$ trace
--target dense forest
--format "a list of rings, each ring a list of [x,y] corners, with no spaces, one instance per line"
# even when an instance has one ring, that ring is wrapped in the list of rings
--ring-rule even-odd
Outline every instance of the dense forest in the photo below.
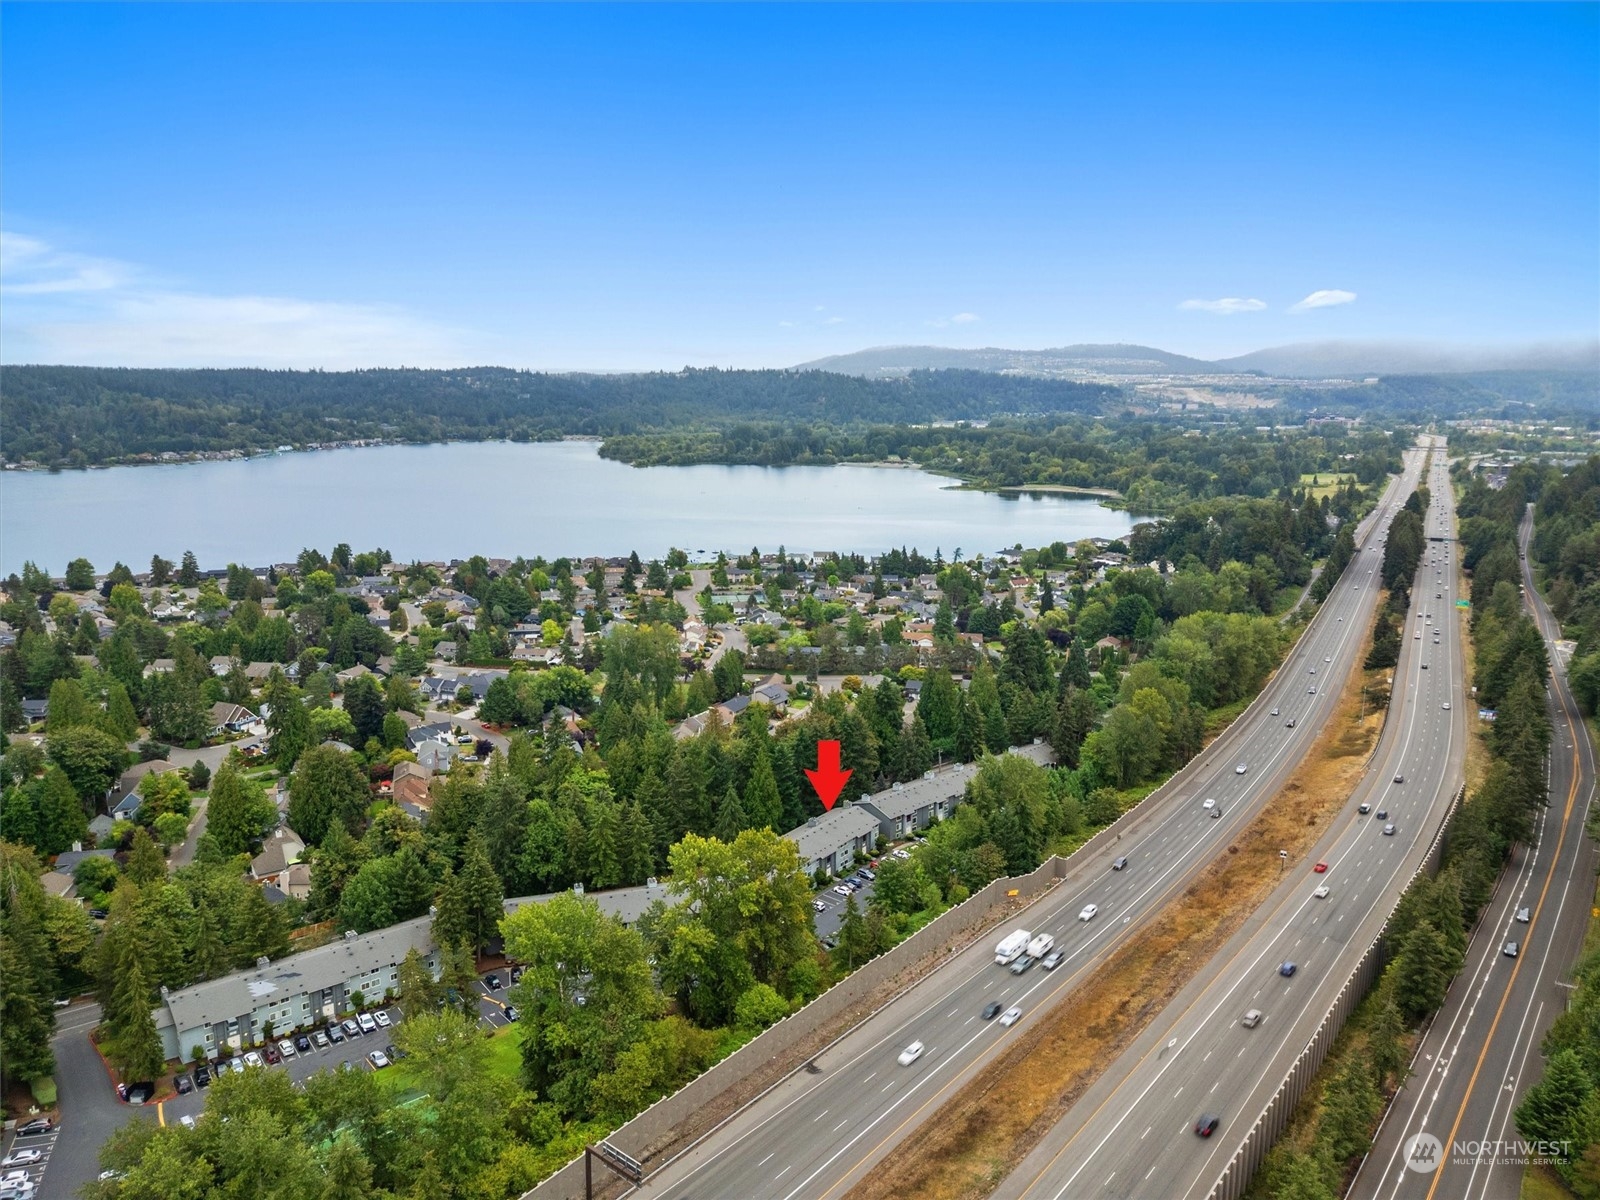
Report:
[[[1382,414],[1413,422],[1460,419],[1467,416],[1511,420],[1567,420],[1582,428],[1593,428],[1600,419],[1600,382],[1591,371],[1500,371],[1456,374],[1383,376],[1375,381],[1338,386],[1301,387],[1281,385],[1263,389],[1281,400],[1287,413],[1339,413],[1353,416]]]
[[[1119,388],[970,371],[916,372],[902,380],[874,381],[822,372],[693,370],[629,375],[554,375],[495,368],[452,370],[374,370],[338,373],[254,370],[179,370],[23,366],[6,368],[6,460],[75,467],[121,460],[139,454],[268,449],[354,439],[382,439],[413,442],[498,439],[537,440],[569,435],[608,436],[650,429],[718,427],[745,420],[834,425],[985,419],[1002,414],[1095,413],[1121,402]]]

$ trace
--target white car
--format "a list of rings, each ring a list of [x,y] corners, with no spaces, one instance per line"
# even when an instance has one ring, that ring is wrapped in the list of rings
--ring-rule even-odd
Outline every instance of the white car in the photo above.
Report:
[[[244,1064],[248,1067],[262,1067],[265,1065],[262,1057],[258,1052],[251,1050],[244,1055]]]
[[[1324,663],[1331,663],[1331,656],[1325,656]]]
[[[1443,710],[1448,711],[1450,710],[1451,706],[1449,702],[1445,702],[1442,706]]]
[[[821,899],[817,899],[813,901],[812,906],[814,910],[820,912],[826,910],[827,906],[825,902]]]
[[[1316,888],[1313,893],[1313,897],[1321,899],[1326,898],[1331,894],[1328,885],[1324,884]]]
[[[365,1034],[369,1034],[375,1032],[377,1027],[376,1023],[370,1014],[363,1012],[358,1015],[358,1024],[361,1030]]]
[[[43,1158],[43,1151],[36,1149],[24,1149],[14,1151],[0,1160],[0,1167],[8,1168],[29,1166],[39,1163]]]
[[[1274,716],[1278,716],[1280,711],[1278,707],[1274,706],[1270,711],[1270,715]]]
[[[1208,810],[1213,809],[1216,805],[1216,800],[1213,798],[1206,798],[1203,802],[1202,806],[1204,810]]]
[[[1006,1026],[1012,1025],[1019,1019],[1022,1014],[1020,1007],[1014,1006],[1004,1012],[999,1019],[1001,1025]]]
[[[382,1069],[390,1066],[390,1061],[384,1051],[380,1050],[375,1050],[366,1055],[373,1069]]]
[[[1098,913],[1098,907],[1094,904],[1088,904],[1079,912],[1078,919],[1081,921],[1089,921]]]
[[[840,885],[836,885],[833,889],[834,892],[842,896],[849,896],[852,890],[842,884]]]
[[[380,1009],[373,1015],[377,1026],[383,1028],[389,1028],[391,1025],[391,1019],[387,1011]]]
[[[1247,764],[1241,763],[1236,766],[1235,771],[1236,775],[1243,775],[1247,773]]]
[[[903,1066],[909,1066],[920,1058],[924,1051],[924,1045],[919,1041],[914,1041],[903,1050],[898,1057],[899,1064]]]
[[[180,1124],[185,1128],[191,1130],[196,1129],[196,1120],[192,1115],[184,1114],[180,1119]]]
[[[0,1179],[0,1190],[8,1188],[21,1188],[25,1185],[29,1190],[33,1186],[28,1171],[24,1169],[17,1169],[6,1172]]]

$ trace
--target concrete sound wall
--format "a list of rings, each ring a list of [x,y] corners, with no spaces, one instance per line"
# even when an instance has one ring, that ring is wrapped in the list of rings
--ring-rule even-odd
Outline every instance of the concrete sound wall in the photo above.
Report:
[[[1211,1191],[1211,1200],[1239,1200],[1265,1155],[1283,1131],[1350,1014],[1370,990],[1381,972],[1391,914],[1347,979],[1307,1045],[1299,1054],[1279,1087],[1241,1143]],[[1464,787],[1452,802],[1408,886],[1425,873],[1431,875],[1438,869],[1449,826],[1464,797]]]

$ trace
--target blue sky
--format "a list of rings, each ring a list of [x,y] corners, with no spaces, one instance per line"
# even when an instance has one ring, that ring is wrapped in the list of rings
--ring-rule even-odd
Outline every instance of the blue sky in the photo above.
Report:
[[[5,182],[0,354],[7,362],[310,366],[503,364],[554,369],[781,365],[890,342],[1039,347],[1086,341],[1136,341],[1209,357],[1290,342],[1354,337],[1499,344],[1595,336],[1600,320],[1600,5],[756,6],[11,5],[5,5],[0,61],[0,162]]]

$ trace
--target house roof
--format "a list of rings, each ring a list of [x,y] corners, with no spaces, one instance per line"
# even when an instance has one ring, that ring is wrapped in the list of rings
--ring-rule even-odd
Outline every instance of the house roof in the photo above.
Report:
[[[54,870],[71,875],[79,863],[89,858],[114,858],[114,850],[108,849],[75,850],[62,852],[56,856]]]
[[[298,835],[280,826],[272,837],[267,839],[261,852],[252,859],[251,866],[252,875],[259,879],[280,873],[297,860],[305,850],[305,845]]]
[[[47,894],[57,897],[64,897],[74,888],[74,881],[72,876],[56,870],[51,870],[43,873],[40,878],[40,883]]]
[[[796,842],[802,862],[809,862],[833,853],[843,845],[868,836],[878,830],[879,818],[863,808],[848,804],[842,804],[782,836]]]
[[[214,726],[220,726],[238,723],[251,723],[257,718],[255,713],[241,705],[224,701],[212,704],[209,715]]]

